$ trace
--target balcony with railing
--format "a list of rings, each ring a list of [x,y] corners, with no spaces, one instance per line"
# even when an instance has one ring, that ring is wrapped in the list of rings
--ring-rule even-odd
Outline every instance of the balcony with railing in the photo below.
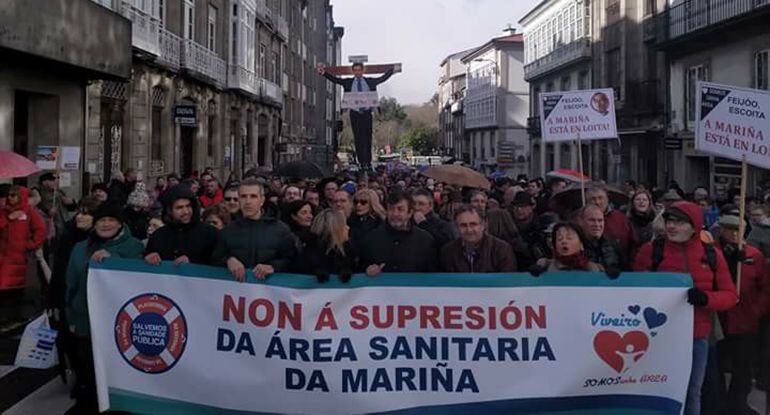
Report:
[[[228,74],[228,80],[227,84],[229,89],[234,89],[244,91],[254,96],[259,96],[260,92],[260,88],[259,77],[252,71],[240,65],[228,65],[229,69]]]
[[[278,85],[265,79],[260,79],[260,96],[269,100],[281,106],[283,105],[284,101],[283,92],[282,88]]]
[[[226,62],[218,57],[216,53],[197,43],[189,39],[182,40],[181,67],[193,73],[204,77],[218,86],[226,86],[227,76]]]
[[[174,70],[178,70],[180,66],[181,56],[181,38],[173,33],[161,27],[159,31],[159,46],[160,53],[156,61],[158,63]]]
[[[572,42],[558,47],[552,52],[524,66],[525,78],[528,81],[542,75],[568,64],[584,59],[590,58],[592,54],[591,49],[591,42],[589,38],[585,37]]]
[[[707,32],[711,29],[722,27],[725,23],[736,22],[748,18],[768,14],[770,10],[770,0],[686,0],[673,6],[657,16],[658,36],[658,42],[663,43],[681,40]]]
[[[623,108],[620,112],[622,116],[651,116],[658,115],[663,113],[663,103],[659,94],[660,82],[657,78],[652,80],[634,81],[630,81],[626,82],[625,100]]]
[[[156,56],[160,54],[160,38],[159,34],[160,26],[159,21],[148,14],[136,8],[129,2],[123,1],[120,6],[119,13],[132,21],[132,44],[135,48]]]

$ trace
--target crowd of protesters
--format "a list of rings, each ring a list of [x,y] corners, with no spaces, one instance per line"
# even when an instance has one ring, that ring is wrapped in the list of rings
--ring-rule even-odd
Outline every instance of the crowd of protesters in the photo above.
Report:
[[[769,342],[770,280],[766,258],[770,258],[770,213],[764,201],[751,199],[743,219],[733,198],[719,206],[702,186],[687,194],[673,182],[667,189],[650,189],[628,181],[624,187],[628,202],[621,206],[611,204],[607,186],[595,182],[586,190],[586,205],[568,212],[554,211],[548,200],[570,184],[563,179],[495,178],[489,191],[452,186],[412,172],[390,173],[382,169],[371,175],[330,177],[320,180],[290,180],[249,172],[240,180],[221,182],[208,169],[198,176],[182,179],[174,173],[159,179],[149,191],[130,169],[107,184],[98,184],[78,203],[58,189],[58,177],[50,172],[41,176],[32,202],[27,187],[6,185],[0,188],[0,290],[23,287],[29,251],[44,251],[36,257],[53,259],[45,302],[62,334],[58,340],[78,378],[76,413],[96,413],[85,287],[89,262],[111,257],[144,259],[150,265],[188,263],[226,267],[236,281],[267,278],[276,273],[314,274],[321,283],[337,277],[343,284],[359,273],[373,278],[383,273],[530,273],[535,276],[554,271],[598,271],[615,280],[624,271],[665,271],[691,274],[694,283],[685,300],[695,307],[692,374],[686,400],[686,414],[754,413],[746,402],[753,385],[767,391],[770,371]],[[741,220],[745,220],[747,245],[740,248],[738,231]],[[738,267],[743,274],[739,292],[735,292]],[[726,389],[724,375],[729,371],[731,381]]]

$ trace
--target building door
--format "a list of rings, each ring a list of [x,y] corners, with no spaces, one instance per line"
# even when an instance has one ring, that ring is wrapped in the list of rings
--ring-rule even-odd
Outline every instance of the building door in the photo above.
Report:
[[[185,126],[180,127],[181,133],[181,143],[180,172],[184,178],[189,177],[193,174],[194,164],[194,144],[196,129],[195,127]]]
[[[258,125],[257,160],[260,166],[267,166],[269,163],[269,159],[270,155],[268,152],[268,148],[267,143],[269,139],[269,120],[267,116],[261,113],[258,118]]]

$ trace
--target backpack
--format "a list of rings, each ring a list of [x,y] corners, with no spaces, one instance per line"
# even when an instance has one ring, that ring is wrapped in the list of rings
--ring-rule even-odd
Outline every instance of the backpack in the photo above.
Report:
[[[710,269],[712,270],[713,278],[713,286],[714,292],[718,290],[716,278],[717,268],[717,259],[716,248],[712,243],[708,243],[701,240],[701,243],[705,251],[706,259]],[[663,260],[665,243],[665,238],[657,237],[652,242],[652,263],[650,269],[651,272],[657,272],[658,269]]]

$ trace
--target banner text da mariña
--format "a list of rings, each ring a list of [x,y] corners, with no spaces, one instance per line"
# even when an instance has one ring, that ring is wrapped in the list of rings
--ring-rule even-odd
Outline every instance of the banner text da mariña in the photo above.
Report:
[[[514,300],[502,306],[418,305],[370,305],[358,304],[335,310],[329,302],[319,309],[310,311],[303,303],[291,303],[263,298],[248,299],[224,294],[222,309],[223,324],[246,326],[240,330],[222,327],[217,329],[217,351],[246,354],[259,358],[281,360],[298,367],[285,366],[285,388],[291,390],[330,391],[329,375],[335,375],[343,393],[390,391],[439,391],[478,394],[479,390],[473,371],[462,362],[510,362],[555,361],[556,357],[547,337],[541,334],[547,327],[547,310],[545,305],[518,305]],[[331,362],[350,363],[351,368],[343,368],[336,374],[329,374],[322,364]],[[425,334],[399,335],[405,332],[415,333],[430,332]],[[358,347],[365,347],[363,354]]]

